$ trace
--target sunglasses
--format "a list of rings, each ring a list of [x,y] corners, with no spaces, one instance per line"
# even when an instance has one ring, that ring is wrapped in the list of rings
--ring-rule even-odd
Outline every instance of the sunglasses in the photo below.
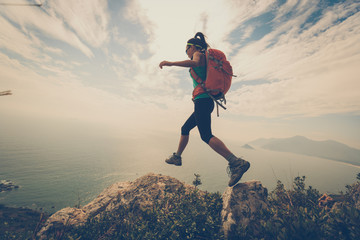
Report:
[[[188,44],[188,45],[185,52],[186,52],[187,55],[187,52],[191,47],[193,44]]]
[[[203,47],[199,45],[190,43],[187,43],[186,54],[187,52],[191,47],[191,46],[195,46],[200,49],[203,49]]]

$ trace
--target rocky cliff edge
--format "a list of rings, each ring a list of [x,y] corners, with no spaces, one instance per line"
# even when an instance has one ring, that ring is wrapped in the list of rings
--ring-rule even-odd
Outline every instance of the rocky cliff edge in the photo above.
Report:
[[[181,190],[191,191],[196,188],[172,177],[159,174],[150,173],[139,178],[132,182],[119,182],[112,185],[105,189],[101,194],[88,204],[80,208],[72,208],[68,207],[60,210],[49,217],[49,218],[38,234],[39,239],[46,239],[47,233],[56,229],[60,229],[66,226],[78,226],[87,222],[88,219],[100,216],[100,214],[111,211],[122,206],[145,209],[153,206],[154,202],[162,200],[166,193],[175,194]],[[247,224],[255,214],[263,208],[267,208],[267,189],[263,187],[260,181],[253,180],[248,182],[240,183],[231,188],[226,188],[223,194],[223,207],[222,214],[223,227],[225,235],[230,231],[233,225],[242,224]],[[199,190],[200,193],[206,193]]]

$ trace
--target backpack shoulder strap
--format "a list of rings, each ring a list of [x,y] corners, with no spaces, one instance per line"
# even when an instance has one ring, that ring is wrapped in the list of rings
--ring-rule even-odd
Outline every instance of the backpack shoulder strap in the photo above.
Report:
[[[192,67],[191,67],[189,71],[191,75],[196,82],[200,84],[201,84],[206,80],[201,79],[196,73]]]

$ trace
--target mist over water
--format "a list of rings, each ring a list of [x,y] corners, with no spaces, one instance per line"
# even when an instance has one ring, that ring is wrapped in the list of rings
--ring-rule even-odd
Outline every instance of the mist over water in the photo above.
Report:
[[[42,208],[47,211],[53,212],[67,206],[84,205],[93,199],[105,188],[118,181],[131,181],[147,173],[152,172],[172,176],[191,185],[196,173],[200,174],[202,182],[200,189],[212,192],[218,191],[222,193],[225,189],[229,180],[226,172],[227,162],[202,142],[196,130],[192,133],[189,144],[183,155],[183,167],[168,165],[164,163],[165,158],[176,150],[179,136],[177,132],[142,132],[124,133],[120,131],[107,131],[102,128],[97,129],[92,125],[87,126],[76,124],[69,126],[59,124],[56,128],[43,125],[39,128],[18,127],[17,132],[5,131],[0,138],[0,179],[8,179],[19,185],[19,189],[4,193],[0,193],[0,204],[19,207]],[[259,180],[271,191],[276,185],[276,180],[280,180],[290,189],[294,176],[307,176],[306,184],[311,185],[322,192],[330,192],[337,193],[345,189],[345,185],[353,183],[360,168],[329,160],[295,154],[277,152],[260,149],[251,150],[242,148],[243,142],[233,142],[222,139],[234,154],[241,156],[251,162],[251,167],[241,181],[245,181],[254,179]]]

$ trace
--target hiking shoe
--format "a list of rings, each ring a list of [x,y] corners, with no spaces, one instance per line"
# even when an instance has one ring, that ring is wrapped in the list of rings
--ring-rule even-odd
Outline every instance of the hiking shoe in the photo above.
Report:
[[[228,174],[230,178],[228,185],[230,187],[234,186],[242,177],[245,172],[250,168],[250,163],[247,161],[240,158],[238,158],[238,159],[235,163],[231,164],[229,164],[228,169]]]
[[[182,164],[182,160],[181,156],[176,155],[176,153],[172,153],[174,154],[172,155],[167,159],[164,161],[169,164],[173,164],[177,166],[181,166]]]

